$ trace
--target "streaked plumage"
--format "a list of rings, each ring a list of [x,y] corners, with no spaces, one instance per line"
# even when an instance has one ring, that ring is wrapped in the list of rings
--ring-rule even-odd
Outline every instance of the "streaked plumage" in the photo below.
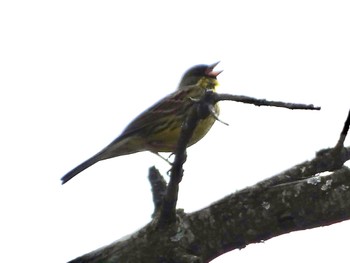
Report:
[[[135,118],[125,129],[119,137],[98,153],[81,164],[69,172],[61,179],[63,184],[68,181],[76,175],[97,162],[102,160],[143,151],[150,151],[155,153],[162,152],[173,152],[175,150],[183,122],[189,109],[193,103],[193,99],[201,98],[206,89],[214,90],[218,84],[216,77],[222,71],[214,72],[213,69],[218,63],[211,65],[197,65],[188,70],[184,75],[176,91],[170,94],[155,104]],[[202,139],[210,129],[215,122],[215,118],[210,115],[208,117],[200,121],[192,137],[188,146],[190,146]],[[215,110],[218,115],[219,107],[215,104]]]

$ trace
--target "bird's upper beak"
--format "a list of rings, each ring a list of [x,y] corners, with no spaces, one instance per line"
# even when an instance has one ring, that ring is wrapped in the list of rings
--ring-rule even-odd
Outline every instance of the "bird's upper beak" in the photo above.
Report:
[[[206,72],[206,75],[213,78],[215,78],[224,70],[218,71],[213,71],[216,66],[221,62],[219,61],[209,66]]]

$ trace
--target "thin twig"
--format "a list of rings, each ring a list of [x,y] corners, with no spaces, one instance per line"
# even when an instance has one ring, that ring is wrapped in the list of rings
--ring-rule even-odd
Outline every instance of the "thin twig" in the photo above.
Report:
[[[286,108],[291,109],[315,110],[319,110],[322,108],[320,107],[315,107],[314,105],[310,104],[309,105],[296,103],[290,103],[278,101],[270,101],[263,99],[258,99],[246,96],[239,95],[223,94],[215,93],[215,97],[214,101],[216,102],[224,100],[227,100],[239,102],[251,104],[258,106],[269,106]]]
[[[335,147],[335,148],[339,149],[343,147],[344,146],[344,142],[348,133],[350,124],[350,111],[349,109],[348,115],[343,127],[342,131],[341,131],[339,139]]]

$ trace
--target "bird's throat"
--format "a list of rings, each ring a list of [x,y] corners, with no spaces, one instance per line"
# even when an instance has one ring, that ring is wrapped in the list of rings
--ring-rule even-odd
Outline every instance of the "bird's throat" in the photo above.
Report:
[[[217,80],[213,78],[204,77],[202,78],[198,81],[197,85],[203,88],[204,89],[208,90],[212,90],[215,91],[217,86],[219,85],[218,81]]]

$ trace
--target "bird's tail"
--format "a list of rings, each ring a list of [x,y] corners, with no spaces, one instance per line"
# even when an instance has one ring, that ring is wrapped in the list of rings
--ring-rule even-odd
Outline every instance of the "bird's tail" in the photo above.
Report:
[[[134,153],[144,149],[142,148],[135,147],[135,138],[131,136],[126,138],[122,137],[119,137],[110,144],[95,155],[90,158],[76,167],[61,178],[62,184],[64,184],[78,174],[99,161],[119,156]]]
[[[64,184],[78,174],[89,167],[101,160],[102,160],[101,155],[101,153],[98,153],[76,167],[69,172],[61,178],[62,184]]]

